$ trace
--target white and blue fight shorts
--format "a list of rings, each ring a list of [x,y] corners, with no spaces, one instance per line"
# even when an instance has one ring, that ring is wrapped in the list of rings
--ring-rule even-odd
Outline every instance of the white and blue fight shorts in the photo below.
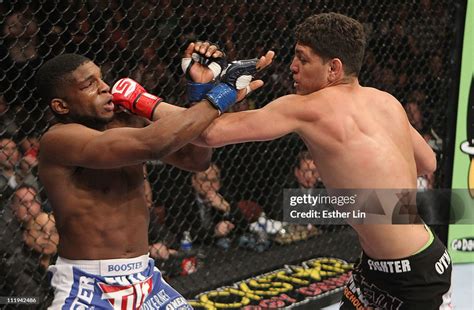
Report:
[[[51,284],[54,289],[55,297],[52,304],[48,309],[56,310],[61,309],[107,309],[132,310],[139,309],[143,310],[158,309],[164,309],[169,310],[178,309],[182,310],[193,309],[179,293],[175,290],[162,278],[161,273],[154,265],[154,260],[147,255],[134,258],[124,259],[90,260],[70,260],[59,257],[55,265],[49,267],[48,271],[52,273]]]

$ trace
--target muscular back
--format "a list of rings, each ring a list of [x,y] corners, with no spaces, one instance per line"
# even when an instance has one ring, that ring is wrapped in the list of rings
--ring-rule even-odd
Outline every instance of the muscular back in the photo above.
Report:
[[[432,152],[420,135],[412,130],[405,113],[399,102],[389,94],[372,88],[362,87],[355,81],[349,84],[340,84],[325,88],[307,95],[289,95],[277,99],[261,109],[224,115],[215,121],[206,131],[202,139],[207,145],[218,146],[239,142],[272,140],[292,132],[298,133],[310,151],[327,188],[332,189],[403,189],[416,188],[416,179],[418,162],[435,162]],[[360,237],[362,246],[368,255],[374,258],[388,258],[403,257],[414,254],[428,238],[427,233],[421,225],[373,225],[352,225]],[[393,209],[398,201],[397,197],[391,197],[386,208]],[[420,166],[431,167],[432,163]],[[412,241],[408,246],[406,240]]]
[[[325,184],[329,188],[370,189],[415,189],[417,172],[410,126],[404,110],[396,99],[387,93],[375,89],[353,85],[341,85],[321,90],[308,96],[308,100],[303,103],[308,114],[309,121],[304,121],[299,133],[313,155]],[[428,235],[422,225],[391,225],[373,224],[355,225],[351,226],[357,231],[364,251],[373,258],[398,258],[412,255],[427,241]],[[386,211],[394,209],[397,200],[381,201]],[[407,245],[406,240],[412,240]]]
[[[399,102],[392,96],[376,89],[352,85],[340,85],[327,88],[307,96],[307,100],[298,105],[306,114],[307,120],[303,122],[299,134],[306,143],[319,167],[320,172],[325,183],[330,188],[416,188],[416,169],[410,132],[410,127],[405,112]]]

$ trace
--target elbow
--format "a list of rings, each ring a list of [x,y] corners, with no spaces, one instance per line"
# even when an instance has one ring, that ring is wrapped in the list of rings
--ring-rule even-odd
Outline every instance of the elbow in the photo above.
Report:
[[[209,128],[205,130],[201,135],[202,140],[206,146],[213,147],[219,147],[221,142],[219,138],[220,138],[220,136],[217,132],[216,134],[216,130],[209,130]]]
[[[437,162],[436,155],[433,151],[432,154],[430,157],[429,162],[428,160],[427,171],[428,171],[427,174],[430,174],[435,172],[437,168]]]
[[[419,176],[423,175],[427,175],[431,174],[435,172],[437,168],[437,161],[436,156],[434,152],[432,152],[429,157],[426,158],[418,168],[418,174]]]
[[[213,138],[214,138],[211,131],[210,131],[208,127],[207,129],[202,132],[200,137],[202,142],[207,146],[212,146]]]
[[[179,150],[175,153],[175,157],[180,159],[178,167],[184,170],[192,172],[201,172],[205,171],[210,167],[212,158],[212,149],[207,147],[203,147],[189,144],[183,148]]]

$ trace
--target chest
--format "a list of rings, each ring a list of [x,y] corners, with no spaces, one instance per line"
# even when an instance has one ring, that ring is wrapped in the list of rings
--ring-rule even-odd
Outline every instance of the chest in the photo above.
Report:
[[[110,192],[115,193],[120,192],[124,193],[129,191],[133,191],[137,189],[142,189],[144,186],[143,182],[144,178],[143,169],[141,165],[135,165],[137,166],[124,167],[116,169],[102,169],[104,170],[95,169],[77,168],[74,172],[72,176],[74,184],[79,188],[90,191],[98,191],[106,194]]]

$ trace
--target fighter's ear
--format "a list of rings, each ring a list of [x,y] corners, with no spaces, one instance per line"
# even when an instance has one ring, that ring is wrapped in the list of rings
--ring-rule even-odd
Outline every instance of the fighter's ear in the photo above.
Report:
[[[69,113],[69,108],[67,102],[62,99],[58,98],[54,98],[53,100],[52,98],[50,105],[53,111],[58,114],[63,115]]]
[[[333,58],[328,61],[329,66],[328,67],[328,78],[331,82],[339,79],[343,77],[344,75],[343,66],[342,61],[338,58]]]

